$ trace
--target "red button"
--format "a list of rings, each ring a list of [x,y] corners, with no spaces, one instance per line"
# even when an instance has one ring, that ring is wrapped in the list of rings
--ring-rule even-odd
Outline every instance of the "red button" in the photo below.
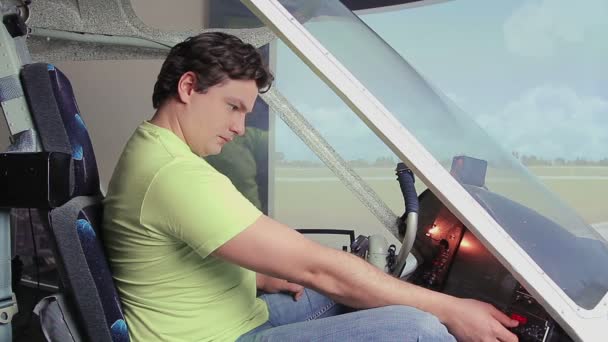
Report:
[[[512,320],[513,319],[517,321],[522,325],[526,324],[528,320],[527,317],[514,313],[513,312],[510,316]]]

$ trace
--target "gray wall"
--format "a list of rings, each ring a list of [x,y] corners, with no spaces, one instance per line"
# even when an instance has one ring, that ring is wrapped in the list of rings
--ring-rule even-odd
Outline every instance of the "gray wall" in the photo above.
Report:
[[[150,26],[166,30],[194,30],[205,26],[206,21],[206,17],[203,15],[208,7],[209,0],[180,0],[176,1],[156,0],[131,0],[134,9],[136,13],[144,22]]]
[[[162,62],[158,60],[150,61],[101,61],[57,63],[57,67],[63,71],[70,79],[72,83],[81,114],[88,128],[96,155],[103,190],[107,189],[107,185],[119,156],[126,142],[134,130],[141,122],[150,118],[153,113],[151,98],[154,83]]]
[[[106,189],[115,165],[126,142],[136,127],[142,122],[150,118],[154,113],[151,102],[151,98],[155,81],[163,60],[133,60],[129,61],[102,61],[57,63],[58,67],[71,79],[81,112],[90,132],[97,158],[102,185]],[[204,23],[205,2],[200,0],[181,0],[177,2],[160,0],[132,0],[133,7],[140,18],[150,26],[166,30],[192,30],[202,28]]]
[[[124,145],[134,130],[141,122],[150,118],[153,113],[151,98],[154,84],[162,63],[162,60],[134,60],[130,61],[109,61],[61,62],[56,64],[71,80],[82,116],[89,130],[97,159],[103,188],[106,189],[115,165]],[[181,0],[177,2],[161,0],[132,0],[133,7],[140,18],[150,26],[166,30],[196,30],[204,27],[207,1],[195,0]],[[3,151],[8,144],[8,130],[3,117],[0,121],[0,147]]]

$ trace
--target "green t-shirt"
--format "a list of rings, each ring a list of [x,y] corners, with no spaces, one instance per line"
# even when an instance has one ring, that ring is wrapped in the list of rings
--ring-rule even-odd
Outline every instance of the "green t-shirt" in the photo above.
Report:
[[[211,253],[250,225],[261,215],[260,211],[241,195],[226,177],[218,172],[203,159],[194,154],[186,144],[169,130],[144,122],[129,140],[114,172],[104,204],[103,239],[130,333],[133,341],[233,341],[244,333],[264,323],[268,318],[268,310],[264,302],[256,298],[255,273],[215,257]]]

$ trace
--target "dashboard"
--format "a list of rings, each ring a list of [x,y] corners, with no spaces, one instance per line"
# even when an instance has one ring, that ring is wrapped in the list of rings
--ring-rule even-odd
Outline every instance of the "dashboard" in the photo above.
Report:
[[[510,273],[456,217],[428,190],[420,195],[419,228],[414,246],[414,253],[420,265],[408,280],[413,283],[426,288],[463,298],[472,298],[487,302],[492,304],[520,323],[518,327],[512,329],[522,342],[551,342],[572,341],[567,335],[543,308]]]

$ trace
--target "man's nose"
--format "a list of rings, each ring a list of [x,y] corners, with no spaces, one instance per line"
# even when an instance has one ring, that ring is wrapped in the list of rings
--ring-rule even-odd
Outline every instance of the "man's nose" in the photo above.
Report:
[[[244,135],[245,131],[245,117],[246,116],[242,115],[234,122],[231,128],[232,132],[236,135],[240,136]]]

